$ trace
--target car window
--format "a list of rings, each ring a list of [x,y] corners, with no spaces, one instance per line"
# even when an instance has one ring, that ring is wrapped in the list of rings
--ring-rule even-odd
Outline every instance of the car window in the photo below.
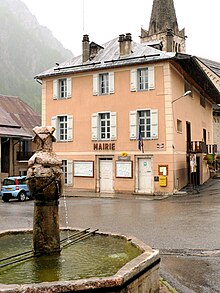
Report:
[[[26,178],[21,178],[23,179],[19,179],[18,182],[20,184],[26,184]]]
[[[4,179],[3,184],[5,186],[11,185],[15,185],[15,180],[13,179]]]

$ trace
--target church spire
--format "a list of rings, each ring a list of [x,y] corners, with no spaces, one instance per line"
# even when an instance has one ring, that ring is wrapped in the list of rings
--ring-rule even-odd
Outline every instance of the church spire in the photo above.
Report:
[[[185,40],[186,38],[185,33],[185,29],[179,30],[178,25],[174,4],[173,0],[154,0],[152,10],[148,31],[141,29],[141,42],[146,42],[150,44],[155,47],[164,51],[169,51],[185,52]]]

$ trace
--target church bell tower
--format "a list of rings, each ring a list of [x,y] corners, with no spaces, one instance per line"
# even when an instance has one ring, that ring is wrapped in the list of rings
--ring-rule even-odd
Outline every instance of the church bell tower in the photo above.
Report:
[[[142,28],[141,29],[141,34],[140,38],[142,43],[147,43],[148,45],[160,50],[168,52],[178,52],[185,53],[186,49],[185,48],[185,42],[186,38],[185,33],[185,29],[179,30],[174,4],[173,0],[153,0],[153,4],[149,26],[148,31]]]

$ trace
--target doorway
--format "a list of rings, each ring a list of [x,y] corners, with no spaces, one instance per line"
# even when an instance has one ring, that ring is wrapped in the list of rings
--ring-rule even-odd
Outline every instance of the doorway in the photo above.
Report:
[[[152,172],[152,162],[151,158],[138,158],[138,193],[152,194],[153,193],[153,189]]]
[[[99,174],[100,188],[100,192],[103,193],[113,193],[113,162],[112,158],[102,158],[100,159],[99,160],[99,170],[100,170]]]

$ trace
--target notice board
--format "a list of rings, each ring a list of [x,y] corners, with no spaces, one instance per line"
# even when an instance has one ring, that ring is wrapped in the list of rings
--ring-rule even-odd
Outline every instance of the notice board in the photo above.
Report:
[[[92,161],[74,161],[74,177],[94,177],[94,162]]]

